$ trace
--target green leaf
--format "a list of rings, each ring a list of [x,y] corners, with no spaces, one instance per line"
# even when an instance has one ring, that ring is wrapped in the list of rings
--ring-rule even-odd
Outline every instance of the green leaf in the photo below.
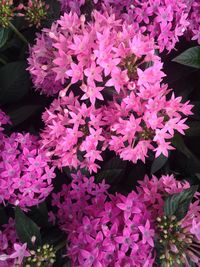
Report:
[[[196,68],[200,69],[200,46],[195,46],[197,47],[192,47],[188,49],[172,60],[173,61],[187,66]]]
[[[0,207],[0,226],[7,223],[8,220],[7,215],[4,208],[2,207]]]
[[[22,243],[27,243],[27,245],[29,249],[33,249],[38,246],[41,245],[41,237],[39,227],[27,216],[17,207],[15,211],[15,225],[18,237]],[[33,246],[33,242],[32,244],[31,239],[34,235],[36,238],[35,244]]]
[[[97,184],[98,183],[105,179],[109,184],[115,183],[114,182],[121,174],[122,176],[123,170],[124,169],[113,169],[111,170],[106,170],[102,171],[95,176],[96,180]]]
[[[95,178],[96,182],[100,182],[104,179],[110,184],[114,183],[118,178],[123,175],[123,173],[125,170],[127,163],[123,161],[117,157],[115,157],[113,158],[107,162],[106,162],[101,171],[97,174],[96,174]]]
[[[185,217],[185,214],[186,216],[190,204],[194,195],[198,188],[198,186],[191,186],[191,187],[178,194],[175,194],[168,197],[167,198],[165,201],[164,208],[164,214],[167,216],[175,215],[176,216],[178,220],[180,220]]]
[[[11,119],[13,127],[14,126],[16,126],[23,122],[37,112],[41,107],[40,105],[23,105],[25,106],[21,106],[16,109],[12,110],[13,111],[8,111],[7,113]]]
[[[155,158],[151,167],[151,174],[154,174],[155,173],[163,167],[166,163],[168,159],[169,158],[165,157],[162,153],[158,158]]]
[[[193,158],[194,155],[192,153],[187,147],[185,144],[183,139],[181,135],[180,134],[176,134],[173,138],[172,140],[172,144],[180,151],[188,158]]]
[[[28,93],[30,86],[30,81],[28,72],[26,70],[26,63],[23,61],[18,61],[10,63],[9,63],[0,68],[0,100],[1,104],[5,104],[7,103],[19,101],[20,99]]]
[[[200,122],[198,121],[194,121],[192,122],[188,122],[188,124],[189,128],[185,131],[186,136],[200,136]]]
[[[5,45],[8,40],[10,33],[10,29],[9,28],[5,28],[1,27],[0,30],[0,48],[1,48]]]
[[[48,212],[47,207],[45,202],[43,202],[38,205],[33,207],[29,213],[30,218],[34,220],[37,224],[38,225],[42,227],[47,227],[51,224],[48,221]]]

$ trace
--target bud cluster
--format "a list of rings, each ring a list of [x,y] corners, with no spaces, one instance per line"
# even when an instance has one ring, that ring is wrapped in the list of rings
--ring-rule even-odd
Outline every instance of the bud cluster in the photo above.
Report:
[[[14,6],[13,1],[14,0],[0,0],[0,26],[4,27],[8,27],[9,25],[9,21],[15,16],[25,17],[25,20],[28,22],[29,26],[33,26],[40,27],[41,25],[41,21],[46,18],[47,14],[48,4],[47,6],[44,0],[28,0],[27,4],[20,3],[18,6]]]
[[[163,218],[157,217],[157,226],[159,234],[159,238],[158,240],[161,246],[161,252],[160,259],[162,263],[165,267],[175,266],[180,264],[184,264],[188,262],[188,258],[195,259],[197,250],[194,248],[198,246],[197,241],[187,228],[182,227],[182,221],[178,221],[175,215],[169,217],[165,216],[161,217]]]
[[[13,15],[13,10],[12,3],[13,5],[13,0],[0,0],[0,26],[5,27],[7,27],[9,25],[9,21],[10,19]]]
[[[25,14],[25,18],[28,22],[30,26],[31,26],[35,25],[37,28],[41,26],[41,21],[46,18],[47,14],[48,4],[47,6],[43,0],[29,0],[27,6],[24,6]]]
[[[32,250],[30,252],[31,256],[26,258],[24,266],[27,267],[46,267],[53,264],[55,261],[56,255],[55,255],[56,253],[53,247],[48,244],[46,244],[41,247],[39,247],[36,251]]]

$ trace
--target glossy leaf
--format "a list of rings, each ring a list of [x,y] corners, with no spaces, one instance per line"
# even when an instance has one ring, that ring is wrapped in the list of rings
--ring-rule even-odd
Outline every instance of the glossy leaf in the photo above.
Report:
[[[20,99],[28,93],[30,86],[30,81],[28,72],[26,70],[26,63],[23,61],[17,61],[15,62],[9,63],[4,66],[0,68],[0,100],[1,104],[5,104],[7,103],[19,101]]]
[[[25,106],[21,106],[16,109],[13,110],[9,112],[7,112],[11,119],[13,127],[18,125],[30,117],[42,107],[39,105],[23,105]]]
[[[0,30],[0,48],[1,48],[5,45],[8,40],[10,33],[10,29],[9,28],[5,28],[1,27]]]
[[[126,162],[123,161],[116,157],[114,157],[105,164],[102,169],[97,175],[96,173],[95,179],[96,177],[96,182],[100,182],[105,179],[107,183],[111,184],[115,182],[123,173],[126,166]]]
[[[174,57],[173,61],[187,66],[196,68],[200,69],[200,46],[195,46],[197,47],[192,47],[188,49],[175,58]]]
[[[155,158],[151,167],[151,174],[154,174],[155,173],[163,167],[166,163],[168,159],[169,158],[165,157],[162,153],[158,158]]]
[[[26,215],[24,213],[21,209],[17,207],[15,211],[15,225],[18,237],[22,243],[27,243],[27,245],[29,249],[33,249],[39,245],[41,245],[41,239],[40,230],[38,226]],[[31,239],[34,235],[36,238],[35,244],[33,246],[33,242],[32,244]]]
[[[168,197],[167,198],[165,201],[164,208],[164,213],[166,216],[170,216],[174,215],[176,216],[178,220],[180,220],[185,217],[185,214],[186,216],[190,204],[194,195],[198,188],[198,186],[191,186],[191,187],[178,194],[175,194]]]

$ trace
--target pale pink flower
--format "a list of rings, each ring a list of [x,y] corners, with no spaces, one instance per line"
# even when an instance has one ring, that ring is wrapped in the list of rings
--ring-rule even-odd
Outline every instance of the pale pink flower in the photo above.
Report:
[[[27,250],[27,245],[25,242],[22,246],[16,243],[14,245],[15,252],[10,255],[9,257],[12,259],[17,259],[17,263],[21,264],[25,256],[26,257],[27,257],[31,255]]]

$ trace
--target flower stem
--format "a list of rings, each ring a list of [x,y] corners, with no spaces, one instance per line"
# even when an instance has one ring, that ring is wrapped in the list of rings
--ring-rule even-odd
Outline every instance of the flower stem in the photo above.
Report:
[[[28,43],[27,39],[23,36],[13,24],[9,21],[9,26],[15,33],[24,43],[28,44]]]

